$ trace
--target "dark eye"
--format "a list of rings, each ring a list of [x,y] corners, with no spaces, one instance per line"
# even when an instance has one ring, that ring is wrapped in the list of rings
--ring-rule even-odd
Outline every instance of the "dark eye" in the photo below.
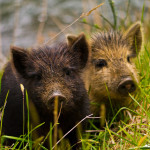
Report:
[[[131,57],[127,56],[127,60],[130,64],[130,58]]]
[[[34,74],[36,75],[32,76],[32,78],[37,80],[41,80],[41,75],[39,74]]]
[[[28,72],[29,77],[33,79],[41,80],[41,74],[37,72]]]
[[[69,76],[71,75],[72,71],[71,69],[67,68],[64,69],[66,75]]]
[[[36,75],[35,78],[37,80],[41,80],[42,76],[41,78],[41,75]]]
[[[70,70],[66,70],[66,75],[69,75],[67,76],[71,75],[71,71]]]
[[[94,62],[96,67],[101,68],[105,66],[107,66],[107,62],[103,59],[98,59],[100,60],[95,60],[95,62]]]

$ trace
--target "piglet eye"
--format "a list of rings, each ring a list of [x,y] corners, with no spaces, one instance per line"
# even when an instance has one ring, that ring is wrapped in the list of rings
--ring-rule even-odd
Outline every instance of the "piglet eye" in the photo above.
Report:
[[[37,75],[36,74],[35,79],[40,80],[41,80],[42,76],[41,78],[41,75]]]
[[[28,76],[33,79],[41,80],[41,73],[37,72],[28,72]]]
[[[107,63],[106,60],[102,59],[98,59],[100,60],[95,60],[95,62],[94,62],[96,67],[101,68],[105,67],[106,65],[107,67]]]
[[[71,69],[67,68],[65,68],[64,71],[67,76],[70,76],[72,71]]]
[[[130,64],[130,58],[131,57],[127,56],[127,60]]]
[[[68,75],[68,77],[71,73],[71,71],[70,70],[66,70],[66,75]]]

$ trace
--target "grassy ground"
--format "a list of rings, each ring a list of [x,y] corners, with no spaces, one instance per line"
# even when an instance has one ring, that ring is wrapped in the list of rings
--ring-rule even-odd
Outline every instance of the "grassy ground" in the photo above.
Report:
[[[128,113],[127,118],[126,118],[122,121],[115,123],[114,121],[113,124],[115,124],[115,128],[111,127],[110,123],[106,124],[106,127],[103,129],[96,128],[92,122],[92,119],[89,119],[91,126],[91,130],[87,130],[82,136],[81,140],[82,144],[82,148],[80,149],[87,150],[114,150],[118,149],[122,150],[131,149],[135,150],[142,149],[150,149],[150,84],[149,86],[150,80],[150,69],[149,65],[150,59],[150,36],[145,33],[150,33],[150,27],[146,22],[144,16],[144,7],[143,5],[143,9],[141,12],[141,18],[140,18],[142,22],[145,22],[144,27],[145,32],[144,33],[145,40],[143,46],[142,52],[141,53],[135,61],[137,68],[139,72],[140,79],[139,88],[141,92],[135,96],[130,95],[132,96],[131,97],[136,104],[137,108],[133,110],[128,110],[127,115]],[[41,142],[43,141],[43,136],[32,143],[32,142],[29,135],[33,132],[28,131],[28,134],[21,137],[19,138],[9,137],[6,138],[10,138],[16,139],[16,143],[10,148],[15,149],[17,145],[23,145],[25,140],[28,144],[23,146],[25,150],[28,147],[32,148],[37,146]],[[120,29],[124,28],[125,24],[123,22],[117,28],[116,23],[117,18],[116,14],[114,4],[109,0],[114,19],[114,23],[112,24],[105,18],[102,15],[103,20],[107,22],[111,27],[112,28],[117,29],[115,28]],[[61,143],[61,149],[65,149],[66,145],[70,145],[65,141]],[[93,24],[92,27],[96,28],[100,28],[97,24]],[[85,19],[83,19],[82,22],[87,25],[88,21]],[[3,136],[1,139],[1,147],[3,144],[3,138],[7,136]],[[52,132],[53,128],[51,124],[51,126],[50,134],[52,137]],[[52,143],[51,139],[49,143]],[[122,112],[122,109],[119,110]],[[129,121],[125,121],[128,120],[129,118]],[[6,146],[5,149],[7,149]],[[45,149],[44,146],[43,149]],[[51,147],[52,149],[52,144]]]

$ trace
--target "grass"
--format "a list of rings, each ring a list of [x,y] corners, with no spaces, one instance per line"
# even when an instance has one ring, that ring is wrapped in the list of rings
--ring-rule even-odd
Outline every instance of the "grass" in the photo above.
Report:
[[[90,126],[88,130],[82,135],[81,141],[83,150],[108,150],[117,149],[124,150],[128,149],[133,150],[144,149],[150,149],[150,84],[149,86],[150,80],[150,69],[149,65],[150,59],[150,42],[146,40],[142,51],[138,57],[135,62],[140,78],[139,88],[141,92],[134,97],[130,95],[133,100],[136,104],[137,108],[135,110],[131,110],[126,108],[121,108],[116,115],[114,113],[114,118],[102,129],[97,128],[94,123],[94,119],[88,119]],[[32,132],[43,125],[44,123],[38,125],[34,129],[30,130],[29,123],[29,109],[28,110],[28,133],[20,137],[13,137],[5,135],[1,136],[1,149],[8,149],[3,147],[3,140],[7,138],[17,140],[11,148],[12,149],[16,149],[16,145],[20,147],[23,145],[24,149],[30,149],[34,148],[37,149],[40,147],[43,149],[47,149],[42,146],[44,138],[42,137],[38,138],[35,142],[31,140]],[[110,25],[116,30],[118,23],[118,19],[117,17],[114,3],[110,0],[109,2],[112,12],[114,19],[114,23],[112,23],[106,18],[102,14],[100,15],[104,21]],[[123,120],[119,122],[114,122],[117,115],[125,109],[129,110],[128,111],[128,115],[130,119],[129,122]],[[53,141],[52,140],[52,131],[55,127],[50,124],[49,140],[50,142],[50,149],[53,149],[52,145]],[[144,22],[144,11],[145,5],[143,5],[141,16],[141,22]],[[130,1],[129,1],[125,18],[126,21],[128,17],[128,12],[130,4]],[[115,128],[111,128],[111,124],[115,124]],[[102,29],[101,27],[97,26],[94,28]],[[84,19],[83,23],[89,24]],[[66,141],[61,144],[66,146]],[[29,107],[28,98],[27,99],[27,106]],[[2,128],[2,118],[1,120],[1,130]],[[121,24],[124,25],[125,21]],[[143,35],[146,37],[149,35]],[[79,20],[78,18],[75,22]],[[90,27],[92,25],[89,23]],[[25,93],[27,98],[27,93]],[[117,27],[120,28],[120,26]]]

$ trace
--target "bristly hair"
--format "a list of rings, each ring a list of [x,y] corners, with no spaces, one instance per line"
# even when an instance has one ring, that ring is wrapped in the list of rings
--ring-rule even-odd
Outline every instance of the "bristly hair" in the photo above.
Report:
[[[92,51],[98,50],[97,49],[101,50],[112,49],[110,50],[117,49],[119,47],[129,46],[129,44],[125,39],[123,36],[123,34],[119,31],[115,31],[111,30],[107,32],[103,32],[95,33],[92,37],[92,47],[91,45]]]
[[[52,71],[54,68],[52,67],[62,67],[70,65],[70,66],[74,66],[78,68],[78,64],[79,66],[77,59],[79,59],[79,54],[70,50],[66,43],[60,43],[56,45],[51,47],[47,46],[43,47],[40,47],[36,49],[33,49],[30,54],[32,55],[30,56],[32,60],[35,63],[39,66],[43,68],[44,68],[44,64],[45,64],[51,67]]]

